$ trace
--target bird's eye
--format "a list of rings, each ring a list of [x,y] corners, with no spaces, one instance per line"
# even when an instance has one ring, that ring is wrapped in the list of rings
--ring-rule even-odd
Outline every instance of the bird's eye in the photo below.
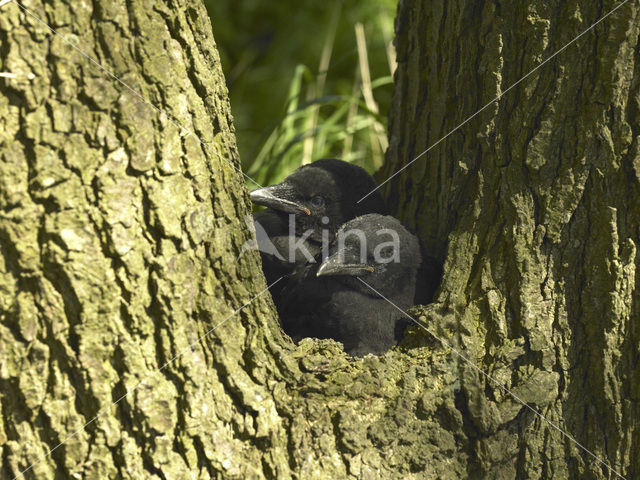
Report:
[[[317,195],[311,198],[311,206],[315,208],[319,208],[323,206],[325,202],[324,198],[321,196]]]

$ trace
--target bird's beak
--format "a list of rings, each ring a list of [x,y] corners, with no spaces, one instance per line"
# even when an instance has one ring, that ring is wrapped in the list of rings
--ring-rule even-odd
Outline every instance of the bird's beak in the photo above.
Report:
[[[298,203],[291,200],[294,196],[293,189],[284,183],[274,185],[260,188],[250,192],[251,201],[256,204],[272,208],[283,212],[296,214],[303,213],[310,216],[309,209]]]
[[[339,275],[354,276],[358,276],[368,274],[373,272],[374,268],[365,264],[348,264],[343,262],[339,253],[336,253],[324,261],[319,268],[315,276],[335,276]]]

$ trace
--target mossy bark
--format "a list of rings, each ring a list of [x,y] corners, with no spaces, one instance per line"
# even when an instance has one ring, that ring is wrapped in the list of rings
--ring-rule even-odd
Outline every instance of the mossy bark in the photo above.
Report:
[[[250,234],[245,222],[249,207],[241,175],[229,164],[238,165],[226,91],[206,14],[201,5],[179,0],[150,7],[142,1],[70,4],[54,0],[27,5],[41,18],[166,113],[157,112],[12,3],[0,7],[0,70],[17,76],[0,82],[0,474],[10,479],[37,461],[26,478],[575,478],[608,478],[608,472],[428,335],[415,328],[403,346],[378,357],[351,359],[336,342],[305,339],[296,347],[281,333],[267,293],[233,314],[265,288],[255,251],[237,258]],[[628,4],[590,39],[576,46],[587,53],[558,60],[405,173],[386,190],[398,212],[417,227],[432,252],[446,260],[445,279],[436,303],[416,312],[441,336],[630,478],[639,472],[636,247],[639,235],[637,83],[637,6]],[[398,23],[399,67],[387,174],[402,164],[596,18],[601,11],[577,11],[575,2],[553,10],[458,2],[427,4],[400,4]]]
[[[226,89],[205,8],[197,2],[88,2],[27,2],[31,11],[166,114],[157,111],[12,2],[0,7],[0,70],[16,76],[0,79],[0,426],[0,478],[11,478],[35,463],[26,478],[210,478],[225,472],[242,479],[262,475],[262,462],[268,463],[259,441],[274,437],[269,459],[286,456],[286,445],[271,393],[245,364],[262,362],[262,370],[274,369],[276,355],[265,346],[264,338],[280,337],[268,294],[264,294],[236,315],[228,316],[265,288],[255,251],[235,261],[250,233],[244,222],[250,206],[239,166]],[[191,349],[187,347],[229,316],[228,320]],[[182,352],[181,356],[158,373],[164,364]],[[128,391],[133,392],[111,408]]]
[[[423,319],[436,333],[452,331],[456,348],[626,478],[640,477],[640,267],[640,64],[638,3],[630,1],[385,185],[393,209],[420,233],[430,252],[446,261],[444,280],[435,304],[421,310]],[[458,2],[401,1],[396,22],[398,63],[395,94],[390,120],[390,147],[380,181],[401,168],[582,32],[621,2]],[[460,443],[448,463],[473,478],[618,478],[613,473],[458,357],[455,361],[460,388],[455,395],[463,420],[457,429],[447,429]]]

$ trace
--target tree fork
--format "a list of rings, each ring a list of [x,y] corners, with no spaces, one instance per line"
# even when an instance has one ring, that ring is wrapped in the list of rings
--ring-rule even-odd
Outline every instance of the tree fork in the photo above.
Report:
[[[148,8],[141,2],[66,5],[55,0],[27,7],[166,114],[156,112],[12,3],[2,6],[0,69],[17,77],[0,79],[0,379],[1,475],[12,478],[40,459],[24,477],[153,478],[610,478],[614,475],[416,326],[403,346],[377,358],[349,359],[335,341],[304,339],[296,348],[281,332],[267,293],[233,314],[266,288],[255,252],[237,258],[250,233],[244,223],[249,207],[238,164],[226,91],[207,15],[201,5],[177,1]],[[457,133],[385,188],[400,217],[415,226],[431,251],[446,261],[444,283],[434,304],[414,311],[431,329],[629,479],[638,474],[638,313],[637,296],[638,193],[637,6],[630,2],[592,34]],[[400,2],[396,29],[399,58],[387,161],[380,178],[390,174],[614,6],[517,4]],[[77,430],[78,434],[41,461],[41,457]],[[82,429],[103,408],[106,413]]]

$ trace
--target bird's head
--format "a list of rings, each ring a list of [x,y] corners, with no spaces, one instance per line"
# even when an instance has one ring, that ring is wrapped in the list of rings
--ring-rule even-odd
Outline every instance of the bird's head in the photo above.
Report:
[[[338,231],[327,256],[318,269],[317,276],[334,276],[337,280],[375,297],[374,292],[356,278],[360,278],[383,295],[394,296],[394,292],[400,292],[412,298],[414,293],[406,290],[415,288],[416,275],[421,263],[420,245],[417,238],[412,234],[394,217],[375,214],[368,214],[356,218],[344,224]]]
[[[295,215],[296,234],[302,235],[310,231],[309,238],[321,242],[333,239],[339,227],[347,221],[365,213],[386,213],[386,206],[379,192],[375,191],[360,203],[357,202],[376,187],[374,180],[364,169],[337,159],[322,159],[298,169],[278,184],[251,191],[251,199],[254,203],[266,206],[281,212]],[[323,231],[327,232],[323,238]]]

